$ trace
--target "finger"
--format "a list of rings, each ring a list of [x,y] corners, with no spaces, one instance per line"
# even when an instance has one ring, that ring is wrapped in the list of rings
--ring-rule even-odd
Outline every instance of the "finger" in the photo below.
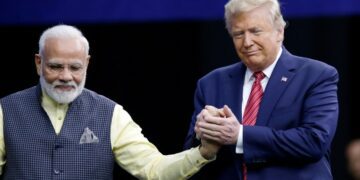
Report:
[[[213,116],[208,114],[205,114],[202,121],[200,122],[211,124],[219,125],[223,125],[226,120],[225,118],[217,116]]]
[[[215,131],[219,131],[221,129],[221,125],[220,127],[219,125],[205,122],[202,122],[198,124],[197,127],[198,128],[210,130]]]
[[[199,126],[199,121],[197,121],[194,128],[195,133],[198,134],[199,132],[200,124]]]
[[[223,143],[219,137],[218,139],[218,137],[207,134],[203,134],[202,137],[202,139],[207,140],[209,142],[215,142],[219,144],[223,144]]]
[[[196,139],[200,140],[202,135],[201,131],[200,133],[200,129],[197,125],[196,127],[195,125],[194,130],[196,134]]]
[[[226,117],[231,117],[235,116],[230,108],[226,105],[224,105],[223,110]]]
[[[219,137],[220,133],[216,131],[209,129],[199,128],[200,131],[202,136],[208,136],[215,137]]]
[[[215,107],[210,105],[206,105],[205,107],[206,111],[207,109],[209,113],[214,116],[225,117],[225,115],[223,111],[223,108],[219,109]]]
[[[206,111],[204,108],[196,117],[197,122],[202,121],[206,113]]]
[[[224,126],[224,125],[228,123],[226,118],[220,117],[209,116],[205,116],[203,120],[198,122],[202,124],[198,126],[201,126],[209,128],[219,129]]]
[[[210,114],[214,116],[218,116],[218,109],[213,106],[209,105],[206,105],[205,108]]]
[[[218,112],[220,116],[221,117],[226,117],[226,113],[225,115],[223,108],[219,109],[218,108]]]

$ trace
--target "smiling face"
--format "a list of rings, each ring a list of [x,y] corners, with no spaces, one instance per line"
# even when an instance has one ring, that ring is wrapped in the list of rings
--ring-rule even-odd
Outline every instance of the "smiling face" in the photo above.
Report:
[[[276,27],[266,6],[262,6],[253,9],[249,11],[238,14],[232,16],[231,21],[231,27],[230,32],[238,55],[244,64],[250,69],[254,72],[263,70],[274,62],[283,40],[284,30],[280,27]]]
[[[80,39],[76,38],[50,38],[45,41],[45,45],[44,50],[42,56],[38,54],[35,55],[35,62],[40,79],[41,86],[49,96],[59,103],[69,103],[73,101],[82,91],[85,83],[87,66],[89,61],[89,56],[88,56]]]

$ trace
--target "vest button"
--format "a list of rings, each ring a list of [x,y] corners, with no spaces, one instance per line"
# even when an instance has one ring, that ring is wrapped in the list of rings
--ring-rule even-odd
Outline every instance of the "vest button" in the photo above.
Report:
[[[58,175],[62,172],[60,170],[56,169],[54,169],[54,174],[56,175]]]

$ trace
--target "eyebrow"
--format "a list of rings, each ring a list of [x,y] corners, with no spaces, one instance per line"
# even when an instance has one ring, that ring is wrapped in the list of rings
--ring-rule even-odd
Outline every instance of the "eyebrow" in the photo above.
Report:
[[[49,58],[48,63],[55,64],[65,64],[60,62],[59,61],[61,60],[54,59],[50,59]],[[71,63],[69,63],[70,65],[75,64],[79,64],[83,65],[84,64],[82,60],[76,59],[75,58],[75,62]]]

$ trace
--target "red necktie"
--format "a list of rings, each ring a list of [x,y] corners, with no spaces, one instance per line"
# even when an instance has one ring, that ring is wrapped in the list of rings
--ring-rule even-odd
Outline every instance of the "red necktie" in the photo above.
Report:
[[[258,111],[262,96],[263,96],[263,92],[261,84],[261,80],[265,77],[264,73],[260,71],[261,72],[256,72],[252,75],[255,77],[255,80],[253,84],[245,110],[243,118],[243,125],[251,125],[251,126],[255,124]]]
[[[261,72],[256,72],[252,75],[255,77],[255,80],[252,86],[252,87],[247,104],[245,108],[245,110],[243,118],[243,125],[247,125],[251,126],[255,125],[261,99],[263,95],[263,90],[261,84],[261,80],[265,77],[264,73],[260,71]],[[247,179],[246,174],[247,176],[247,168],[244,162],[243,165],[243,179],[245,180]]]

